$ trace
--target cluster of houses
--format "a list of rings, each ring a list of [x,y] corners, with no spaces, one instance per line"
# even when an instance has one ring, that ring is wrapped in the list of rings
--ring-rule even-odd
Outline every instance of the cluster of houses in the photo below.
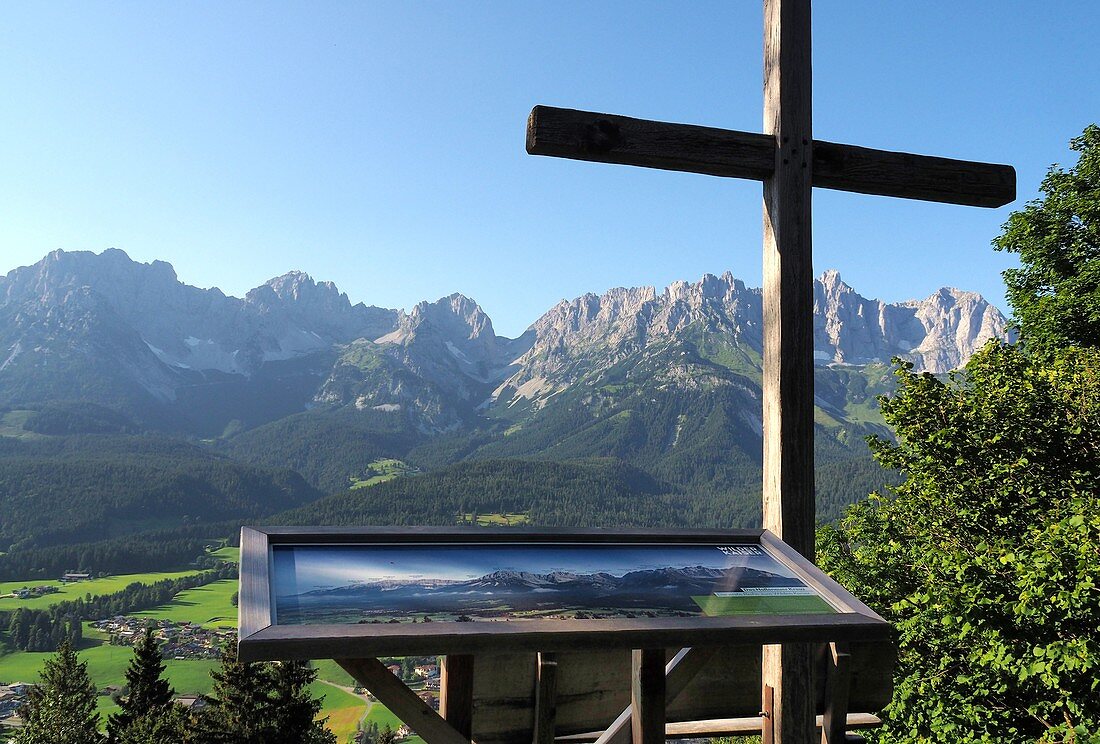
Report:
[[[5,685],[0,684],[0,727],[18,728],[23,724],[17,715],[18,709],[24,704],[27,692],[34,685],[18,682]]]
[[[208,659],[220,658],[222,647],[236,635],[236,629],[230,626],[220,626],[215,629],[204,628],[201,624],[125,616],[118,616],[93,622],[93,627],[109,635],[114,644],[132,646],[143,636],[147,627],[152,627],[154,637],[159,643],[163,658],[181,660]]]
[[[40,585],[32,587],[24,587],[14,590],[7,594],[0,595],[0,598],[14,598],[22,600],[32,599],[46,595],[59,592],[60,588],[53,585]],[[93,577],[90,574],[70,572],[62,575],[59,582],[66,584],[89,580]]]
[[[364,731],[358,731],[352,738],[353,744],[373,744],[374,739],[370,739],[368,733]],[[394,732],[397,741],[402,741],[413,736],[414,732],[406,725],[403,725]]]
[[[0,595],[0,598],[9,598],[13,597],[22,600],[34,598],[61,591],[58,587],[50,585],[41,585],[33,587],[24,587],[13,590],[10,594]]]

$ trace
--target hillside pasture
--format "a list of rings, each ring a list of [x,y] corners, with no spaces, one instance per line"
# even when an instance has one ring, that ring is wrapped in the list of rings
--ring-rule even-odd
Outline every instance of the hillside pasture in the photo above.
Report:
[[[121,591],[133,583],[152,584],[164,579],[175,579],[196,574],[197,570],[161,572],[119,575],[67,583],[56,580],[37,580],[0,582],[0,612],[11,611],[21,608],[32,609],[45,609],[61,602],[82,599],[88,594],[95,596],[110,594]],[[32,588],[38,586],[48,586],[57,587],[60,591],[36,597],[22,600],[9,595],[17,589]]]
[[[237,608],[231,604],[232,595],[238,591],[238,582],[234,579],[226,579],[179,592],[170,602],[155,608],[129,613],[133,616],[180,622],[196,623],[208,628],[214,628],[225,626],[236,628],[238,617]]]

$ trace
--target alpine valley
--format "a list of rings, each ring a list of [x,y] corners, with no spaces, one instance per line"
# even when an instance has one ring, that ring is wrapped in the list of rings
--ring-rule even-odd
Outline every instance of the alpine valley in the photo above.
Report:
[[[444,523],[500,518],[548,524],[748,525],[758,520],[760,468],[761,292],[726,274],[665,287],[622,288],[560,301],[516,339],[501,337],[476,302],[458,293],[406,311],[353,304],[334,284],[291,271],[237,298],[183,284],[167,262],[137,263],[117,249],[99,253],[58,251],[0,278],[0,547],[0,574],[12,573],[20,552],[149,536],[152,542],[232,534],[242,521],[350,524]],[[917,369],[939,374],[960,367],[987,339],[1007,337],[1005,317],[978,294],[946,288],[923,300],[892,304],[864,298],[829,270],[815,282],[816,442],[820,512],[825,519],[893,477],[870,461],[865,436],[889,436],[877,413],[876,396],[891,391],[891,357],[910,359]]]

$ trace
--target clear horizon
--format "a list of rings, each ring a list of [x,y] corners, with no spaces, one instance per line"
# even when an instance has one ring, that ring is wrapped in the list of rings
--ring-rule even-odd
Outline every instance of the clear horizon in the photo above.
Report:
[[[583,293],[574,297],[562,298],[548,306],[535,317],[530,319],[518,332],[512,334],[502,333],[500,326],[499,319],[486,311],[492,322],[494,329],[498,336],[515,339],[529,328],[558,302],[563,301],[571,301],[583,295]],[[411,311],[414,306],[420,302],[425,302],[432,303],[444,299],[449,295],[432,298],[423,298],[404,307],[393,307],[384,309],[397,310],[405,312]],[[659,296],[668,286],[669,285],[643,285],[631,287],[610,287],[600,292],[596,293],[601,295],[605,292],[614,289],[636,289],[644,287],[653,288]],[[239,294],[235,294],[227,291],[217,285],[213,285],[213,287],[200,287],[199,289],[205,289],[217,288],[228,296],[234,297],[241,300],[247,292],[257,287],[250,287],[248,290]],[[272,276],[256,285],[258,287],[270,280],[301,270],[295,269],[290,269],[279,274]],[[868,300],[875,300],[882,299],[873,296],[861,291],[859,287],[852,287],[853,290]],[[361,298],[357,298],[349,295],[348,298],[352,305],[360,303],[371,305],[369,301]],[[682,278],[682,280],[691,283],[698,283],[704,276],[690,278]],[[464,293],[459,290],[459,293],[476,302],[485,310],[477,298]],[[330,281],[321,278],[315,277],[306,272],[301,272],[309,275],[315,282]],[[339,282],[335,281],[333,283],[339,291],[348,294],[340,284]],[[926,299],[928,297],[912,297],[899,301],[914,300],[918,301]],[[515,323],[515,319],[505,318],[504,323],[510,326]],[[1006,308],[998,305],[998,309],[1008,317],[1008,312]],[[822,274],[833,269],[827,268],[817,274],[816,278],[821,278]],[[750,283],[746,282],[747,286],[752,289],[759,289],[759,286],[755,286]],[[850,285],[841,272],[840,277],[845,283]],[[734,279],[745,281],[742,277],[738,277],[734,274]],[[12,268],[8,273],[19,268],[27,268],[25,266]],[[182,282],[187,283],[182,278],[177,275],[177,279]],[[967,288],[961,287],[955,287],[954,289],[964,290]],[[120,249],[104,249],[107,250],[122,250]],[[715,275],[713,271],[709,273]],[[716,276],[721,276],[721,274],[716,274]],[[988,301],[990,298],[984,298]],[[937,288],[937,291],[942,288]]]
[[[522,145],[526,115],[538,103],[752,131],[761,129],[761,3],[567,3],[544,7],[500,1],[462,7],[422,2],[271,6],[255,2],[174,6],[121,3],[16,4],[6,8],[0,74],[9,112],[0,146],[0,273],[35,262],[52,250],[125,250],[134,260],[171,262],[182,282],[238,295],[293,268],[334,283],[354,301],[399,309],[460,292],[480,302],[501,335],[514,337],[555,302],[620,286],[655,286],[729,271],[750,286],[760,286],[760,187],[757,183],[527,156]],[[1067,141],[1100,117],[1100,56],[1094,51],[1100,4],[1080,2],[1047,6],[1028,3],[926,5],[904,9],[867,0],[817,0],[814,7],[815,136],[870,147],[1011,164],[1017,168],[1020,199],[1005,208],[989,210],[816,190],[814,217],[815,275],[834,267],[862,295],[890,302],[925,298],[944,285],[979,293],[1007,313],[1000,273],[1016,262],[989,247],[1009,213],[1034,197],[1049,164],[1074,162]]]

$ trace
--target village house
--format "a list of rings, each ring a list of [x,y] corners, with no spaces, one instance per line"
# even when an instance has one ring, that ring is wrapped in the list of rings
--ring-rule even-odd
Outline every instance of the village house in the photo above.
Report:
[[[207,705],[206,701],[202,696],[196,695],[181,695],[174,698],[173,702],[181,706],[190,711],[195,712],[202,710]]]
[[[109,635],[113,643],[132,646],[143,636],[147,627],[152,627],[154,637],[160,646],[162,657],[177,660],[212,659],[221,658],[221,648],[236,634],[233,628],[208,629],[197,623],[180,623],[169,620],[155,620],[148,618],[125,616],[117,616],[112,618],[93,622],[93,627]]]

